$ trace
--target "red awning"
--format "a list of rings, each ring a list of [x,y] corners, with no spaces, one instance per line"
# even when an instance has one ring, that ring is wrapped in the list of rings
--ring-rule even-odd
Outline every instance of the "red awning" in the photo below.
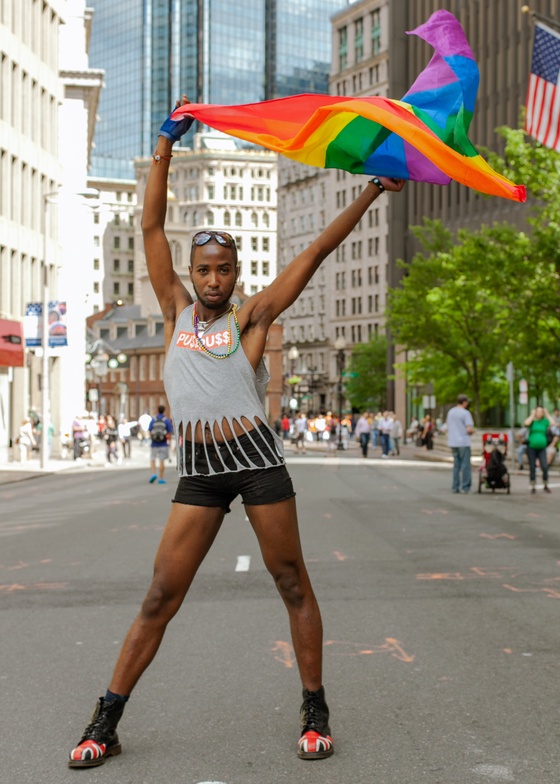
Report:
[[[15,366],[20,367],[24,366],[24,351],[23,328],[23,322],[0,319],[0,366]]]

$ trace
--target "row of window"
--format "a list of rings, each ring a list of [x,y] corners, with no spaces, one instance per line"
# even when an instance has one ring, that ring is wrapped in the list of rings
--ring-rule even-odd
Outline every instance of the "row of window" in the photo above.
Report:
[[[56,183],[25,162],[0,148],[0,215],[32,230],[42,231],[43,202],[43,193],[53,193],[56,189]],[[56,221],[53,214],[55,210],[50,210],[48,232],[48,237],[56,236]]]
[[[4,246],[0,245],[0,312],[22,318],[27,304],[31,302],[40,302],[42,298],[43,266],[40,260]],[[48,285],[50,291],[54,291],[54,270],[50,266]]]
[[[362,297],[352,297],[349,303],[349,311],[347,315],[346,305],[348,301],[344,299],[336,300],[335,305],[335,312],[337,317],[342,317],[348,315],[361,315],[362,313]],[[374,295],[368,295],[367,300],[367,313],[378,313],[380,309],[380,297],[379,293]]]
[[[379,265],[367,267],[367,283],[369,286],[377,284],[380,282],[380,269]],[[351,288],[362,287],[362,269],[355,269],[351,271]],[[346,289],[346,271],[335,273],[335,290],[342,290]],[[385,280],[388,280],[388,264],[385,264]]]
[[[350,96],[358,95],[368,87],[378,85],[380,81],[380,64],[376,64],[368,68],[352,75],[352,79],[348,78],[340,79],[336,84],[336,93],[341,96],[352,95]],[[368,91],[368,94],[374,96],[381,95],[385,95],[385,90],[381,89],[374,92]]]
[[[326,190],[324,182],[318,185],[312,185],[305,187],[297,188],[292,188],[289,193],[290,203],[290,207],[294,208],[308,204],[314,204],[318,189],[319,193],[319,199],[322,203],[326,197]],[[287,206],[287,194],[281,194],[280,203],[282,210],[286,210]],[[285,178],[286,184],[291,180],[288,172]]]
[[[57,155],[57,130],[58,104],[56,98],[52,95],[15,62],[10,59],[4,52],[0,52],[0,120],[4,120],[10,126],[28,137],[52,155]]]
[[[244,178],[248,176],[253,179],[271,179],[271,169],[255,168],[244,168],[232,166],[224,166],[223,171],[222,169],[211,166],[207,168],[199,167],[182,168],[184,179],[198,179],[202,173],[210,177],[214,177],[217,173],[221,173],[225,176]],[[180,172],[176,172],[178,177]]]
[[[338,246],[335,252],[336,262],[344,263],[347,259],[347,248],[349,248],[351,260],[359,260],[363,258],[362,248],[364,243],[360,240],[349,242]],[[369,237],[367,241],[367,254],[369,258],[380,255],[380,237]],[[385,252],[388,252],[388,235],[385,235]]]
[[[0,5],[0,23],[10,29],[14,36],[25,45],[44,63],[54,71],[58,69],[58,54],[59,18],[49,5],[42,0],[33,0],[31,7],[29,2],[1,0]]]
[[[198,227],[202,225],[211,226],[218,225],[216,221],[216,212],[212,210],[206,210],[203,217],[202,211],[198,210],[190,211],[186,209],[183,213],[183,223],[187,226]],[[230,227],[234,225],[241,228],[244,224],[244,214],[247,219],[247,213],[244,213],[239,210],[232,214],[229,210],[225,210],[221,216],[221,220],[218,224],[224,227]],[[252,227],[257,228],[261,225],[266,229],[270,228],[270,216],[268,212],[263,212],[259,219],[259,214],[253,210],[250,216],[250,222]],[[169,222],[174,222],[175,211],[172,207],[168,207],[168,214]],[[204,224],[200,223],[204,219]]]
[[[243,186],[235,184],[225,184],[222,188],[222,195],[220,200],[227,201],[243,201],[245,191]],[[271,202],[271,188],[262,186],[251,186],[250,191],[250,202]],[[198,185],[192,185],[183,189],[183,195],[185,201],[195,202],[200,200],[200,189]],[[206,185],[206,200],[212,201],[217,198],[217,190],[215,185]]]
[[[367,56],[376,56],[381,50],[381,16],[380,9],[375,9],[369,15],[369,45],[366,47],[366,36],[364,36],[364,17],[360,17],[354,20],[353,25],[341,27],[338,31],[338,44],[339,70],[343,71],[347,69],[349,65],[360,63]],[[353,59],[349,60],[349,28],[353,36],[353,49],[354,55]]]
[[[380,327],[378,322],[373,323],[352,325],[347,335],[346,326],[335,327],[335,339],[341,336],[351,340],[351,343],[360,343],[367,339],[368,341],[373,335],[377,336],[380,332]]]
[[[134,273],[134,260],[131,258],[124,260],[123,264],[120,259],[113,259],[113,273],[120,273],[125,271],[125,266],[128,273]],[[99,269],[99,263],[99,259],[94,259],[94,265],[94,269]],[[97,262],[98,266],[96,268],[95,262]]]

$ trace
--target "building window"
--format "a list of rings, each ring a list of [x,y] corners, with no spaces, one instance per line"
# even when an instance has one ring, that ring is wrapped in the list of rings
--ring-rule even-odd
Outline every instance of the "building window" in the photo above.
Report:
[[[231,224],[231,214],[227,209],[224,213],[224,219],[223,217],[224,222],[224,226],[230,226]]]
[[[269,250],[269,238],[267,237],[263,237],[262,242],[262,249],[264,252],[268,252]]]
[[[129,273],[133,273],[134,271],[134,261],[133,259],[129,259],[128,262],[128,271]]]
[[[238,250],[241,251],[242,249],[242,237],[240,236],[236,236],[235,239],[235,243]]]
[[[96,257],[93,261],[93,269],[95,270],[99,270],[100,268],[100,260],[97,258]]]
[[[372,55],[377,55],[381,49],[381,32],[380,9],[377,9],[371,12],[371,31],[372,51]]]
[[[99,292],[99,281],[98,283],[97,281],[93,283],[93,292],[96,294],[100,293]]]
[[[257,251],[258,249],[258,238],[256,237],[251,237],[251,250],[253,251]]]
[[[262,264],[262,272],[264,276],[268,276],[270,274],[269,270],[270,270],[269,262],[267,261],[263,261]]]
[[[134,239],[133,237],[129,237],[128,240],[128,250],[132,251],[133,249],[134,251]]]
[[[214,214],[212,211],[208,210],[206,213],[206,224],[209,226],[214,226]]]
[[[215,196],[215,189],[214,185],[208,185],[207,188],[207,196],[208,200],[213,200]]]
[[[113,284],[113,294],[115,295],[119,295],[120,293],[120,283],[117,281],[116,280]]]
[[[237,226],[241,226],[242,224],[242,216],[241,212],[237,211],[235,215],[235,225]]]
[[[347,29],[348,28],[344,27],[339,30],[339,70],[342,71],[347,68]]]
[[[253,212],[251,215],[251,222],[254,227],[257,227],[258,225],[258,216],[256,212]]]
[[[251,260],[251,274],[253,275],[257,275],[258,273],[258,261],[253,260],[252,262]]]
[[[354,23],[354,34],[355,56],[355,62],[358,63],[362,61],[363,57],[363,18],[358,18]]]
[[[116,236],[115,235],[113,245],[114,249],[120,249],[120,237]]]
[[[113,271],[117,273],[120,272],[120,260],[118,259],[114,259],[113,264]]]
[[[133,297],[134,293],[134,284],[131,282],[129,282],[128,285],[128,295],[129,297]]]

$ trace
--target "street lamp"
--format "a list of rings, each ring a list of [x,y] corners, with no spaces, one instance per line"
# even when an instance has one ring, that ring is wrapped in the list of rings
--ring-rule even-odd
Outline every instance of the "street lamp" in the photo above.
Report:
[[[339,419],[339,431],[337,449],[343,450],[342,431],[343,385],[343,373],[345,365],[345,353],[346,341],[345,336],[341,335],[334,341],[334,346],[337,352],[336,357],[337,361],[338,381],[338,397]]]
[[[295,399],[296,404],[295,408],[299,407],[298,406],[297,393],[297,383],[298,382],[294,381],[295,377],[295,371],[296,363],[299,357],[299,352],[296,346],[291,346],[288,352],[288,358],[291,364],[290,368],[291,376],[289,383],[294,385],[294,396],[290,401],[290,408],[294,408],[291,402]]]
[[[41,431],[40,462],[41,470],[46,467],[48,452],[48,434],[50,426],[50,411],[49,338],[48,318],[49,302],[49,268],[47,256],[48,246],[48,211],[49,205],[54,202],[62,191],[59,190],[43,194],[43,286],[42,309],[42,353],[41,414],[42,418]],[[73,193],[71,195],[90,199],[99,197],[99,190],[88,188],[81,192]]]

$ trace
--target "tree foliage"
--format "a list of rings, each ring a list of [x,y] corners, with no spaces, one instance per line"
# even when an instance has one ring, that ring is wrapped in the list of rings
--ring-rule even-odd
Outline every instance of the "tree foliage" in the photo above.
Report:
[[[387,344],[386,336],[373,336],[368,343],[355,345],[346,372],[356,376],[346,375],[345,394],[353,408],[361,411],[368,410],[381,410],[385,408],[387,379],[386,366]]]
[[[434,393],[441,399],[450,400],[461,391],[473,397],[478,417],[488,409],[507,400],[506,365],[511,360],[539,396],[545,391],[554,399],[558,394],[558,348],[560,344],[560,200],[560,155],[524,138],[523,131],[505,128],[500,130],[506,141],[504,158],[488,153],[491,164],[511,179],[527,184],[530,234],[506,224],[484,225],[476,232],[459,230],[455,236],[438,221],[427,221],[412,230],[424,248],[407,264],[401,263],[406,272],[401,288],[390,292],[388,312],[389,325],[396,343],[408,350],[406,369],[409,384],[434,383]]]

